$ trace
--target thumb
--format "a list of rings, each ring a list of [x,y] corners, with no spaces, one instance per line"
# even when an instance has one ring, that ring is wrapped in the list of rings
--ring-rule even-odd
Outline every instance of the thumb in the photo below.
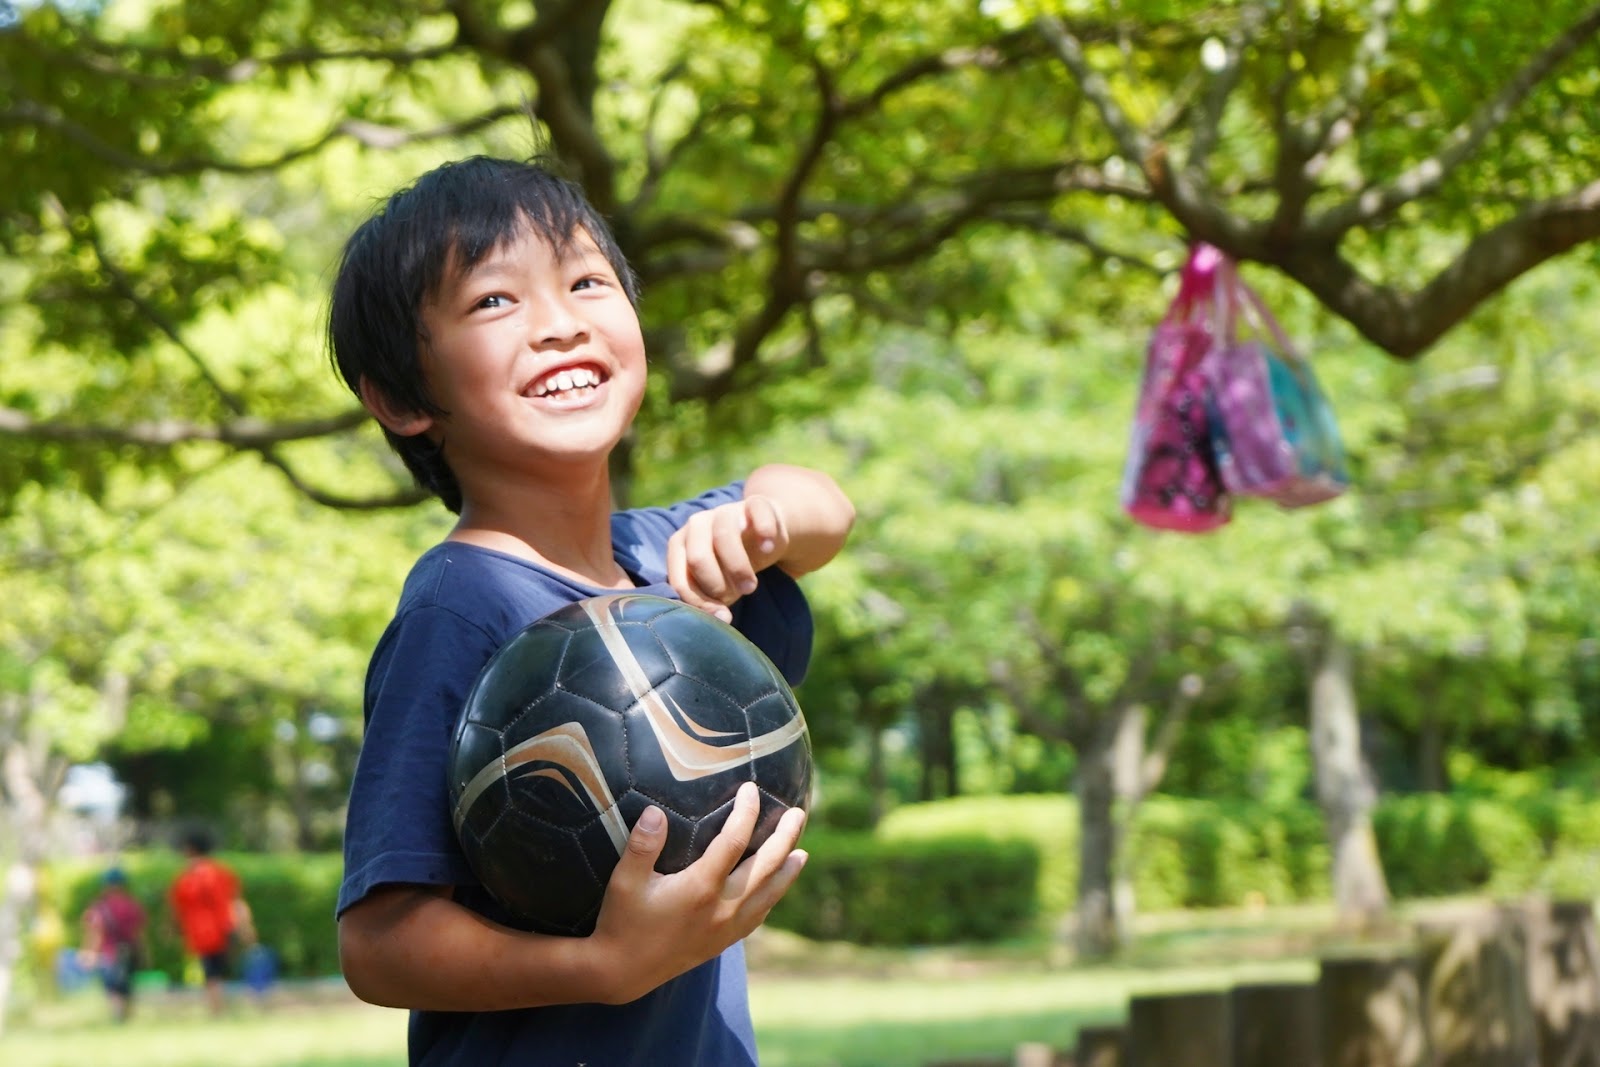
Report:
[[[653,871],[655,863],[665,845],[667,822],[664,812],[659,807],[652,805],[641,813],[630,833],[625,851],[618,864],[618,872],[631,871],[633,877],[647,876]]]

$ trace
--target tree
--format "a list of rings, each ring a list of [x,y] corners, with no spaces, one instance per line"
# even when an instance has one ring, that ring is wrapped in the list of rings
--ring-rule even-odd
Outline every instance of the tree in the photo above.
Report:
[[[652,4],[540,0],[529,9],[481,0],[436,0],[404,10],[189,0],[148,15],[133,6],[36,7],[0,37],[0,143],[19,164],[0,203],[0,238],[25,262],[48,263],[21,286],[45,315],[44,338],[97,344],[135,360],[165,333],[167,343],[206,307],[324,258],[296,251],[285,238],[345,229],[356,204],[320,184],[294,231],[267,232],[250,216],[256,200],[292,197],[318,162],[393,155],[389,167],[344,168],[348,185],[414,167],[419,147],[515,149],[530,118],[615,227],[653,295],[652,340],[672,398],[741,395],[822,359],[820,322],[829,314],[969,315],[995,292],[938,262],[937,249],[978,229],[1019,229],[1082,244],[1112,261],[1173,263],[1179,237],[1201,238],[1291,276],[1385,352],[1413,359],[1517,276],[1600,235],[1595,45],[1600,8],[1568,0],[1508,12],[1488,1],[1417,8],[1395,2],[1205,8],[1154,0],[1068,20],[1042,4],[755,2]],[[352,494],[310,484],[282,456],[285,442],[350,432],[361,420],[346,402],[319,417],[287,417],[256,390],[235,389],[197,360],[190,399],[157,424],[105,409],[0,396],[0,430],[38,446],[73,442],[164,451],[185,440],[220,440],[267,457],[316,498],[343,505],[410,500],[405,491]],[[112,215],[136,217],[143,232],[119,260],[104,228]]]

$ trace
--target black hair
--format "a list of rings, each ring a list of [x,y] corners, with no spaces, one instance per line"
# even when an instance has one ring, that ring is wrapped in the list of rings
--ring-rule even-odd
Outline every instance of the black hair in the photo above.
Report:
[[[637,282],[608,226],[577,185],[559,176],[550,164],[536,159],[525,162],[477,156],[441,165],[390,197],[347,240],[332,289],[328,327],[329,354],[346,384],[359,397],[363,378],[398,410],[437,416],[448,415],[430,397],[418,353],[426,339],[420,309],[448,280],[446,271],[469,271],[492,252],[529,230],[561,253],[580,230],[588,234],[615,271],[630,301],[637,304]],[[439,447],[423,435],[401,436],[384,427],[385,437],[421,487],[437,495],[450,511],[460,514],[461,490]]]
[[[213,841],[211,833],[204,828],[194,827],[184,831],[179,839],[182,848],[195,854],[201,856],[209,855],[213,848]]]

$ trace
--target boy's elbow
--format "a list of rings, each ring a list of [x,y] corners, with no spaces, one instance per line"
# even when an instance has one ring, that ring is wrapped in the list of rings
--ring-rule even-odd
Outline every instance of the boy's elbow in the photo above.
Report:
[[[383,981],[384,975],[390,971],[377,957],[374,940],[363,930],[359,915],[348,913],[338,921],[338,949],[341,972],[348,987],[358,999],[371,1004],[384,1007],[405,1007]]]

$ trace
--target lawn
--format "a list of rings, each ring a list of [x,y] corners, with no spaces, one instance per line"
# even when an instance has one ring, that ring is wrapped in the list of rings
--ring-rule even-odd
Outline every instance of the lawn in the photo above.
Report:
[[[1027,1041],[1069,1048],[1079,1026],[1119,1020],[1131,995],[1226,986],[1236,982],[1310,979],[1315,973],[1315,953],[1328,917],[1321,909],[1261,915],[1216,913],[1148,918],[1133,952],[1119,966],[1072,966],[1043,941],[977,949],[875,950],[814,943],[764,930],[751,942],[751,997],[763,1067],[919,1067],[941,1059],[1002,1054]],[[405,1014],[356,1003],[336,980],[304,986],[279,986],[261,1003],[238,994],[226,1018],[209,1019],[194,991],[145,996],[134,1020],[122,1028],[108,1023],[101,994],[91,989],[20,1012],[0,1039],[0,1062],[9,1067],[71,1067],[104,1063],[128,1067],[399,1067],[404,1063]]]

